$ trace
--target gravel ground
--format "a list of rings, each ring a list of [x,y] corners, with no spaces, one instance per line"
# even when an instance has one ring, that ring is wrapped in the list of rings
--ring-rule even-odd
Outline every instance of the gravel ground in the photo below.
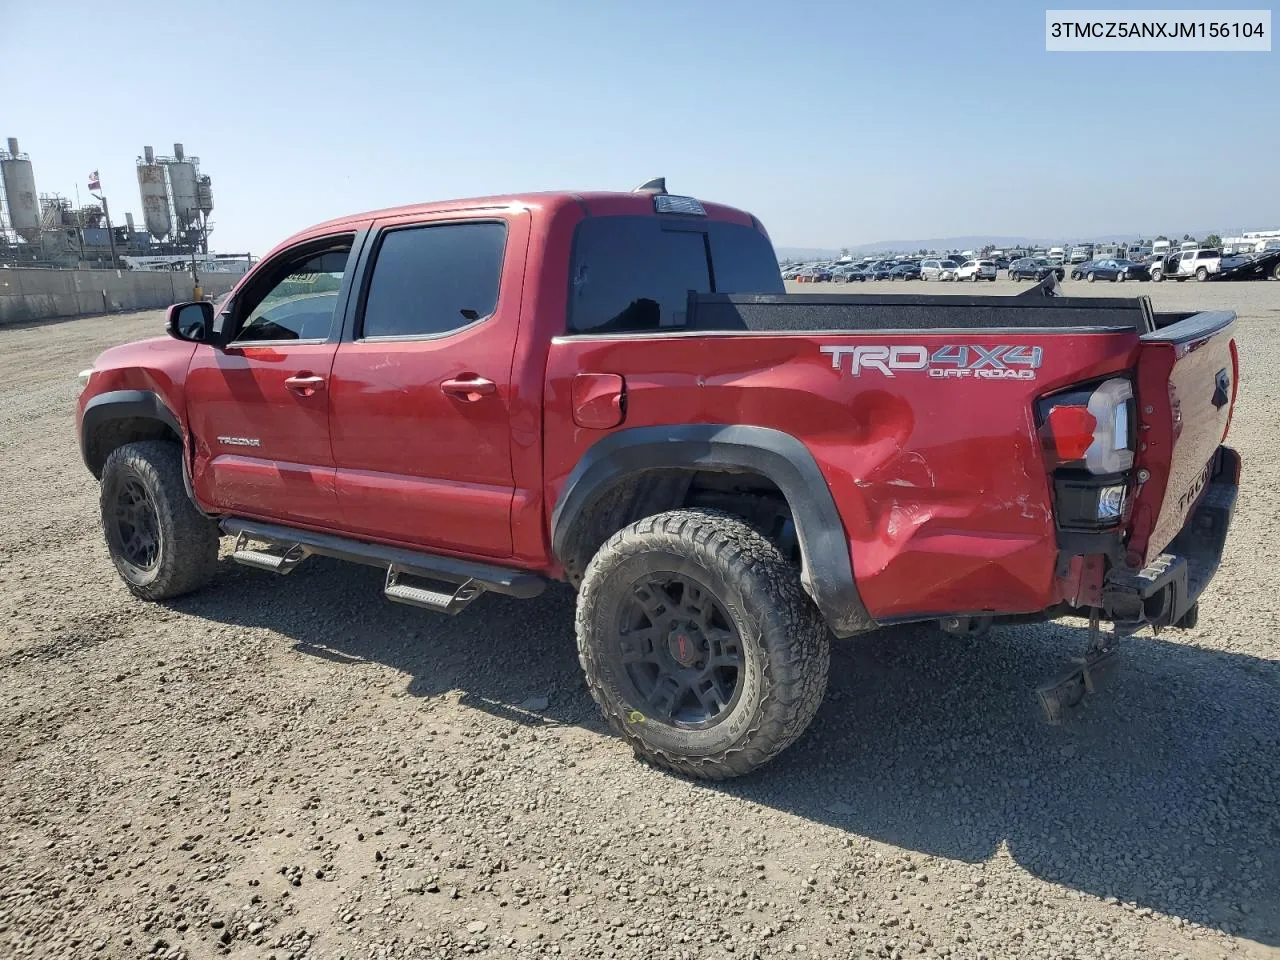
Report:
[[[696,785],[640,766],[602,724],[577,673],[568,590],[523,604],[488,596],[455,620],[384,602],[378,572],[313,558],[285,580],[223,562],[214,587],[165,606],[133,601],[112,572],[98,529],[95,485],[80,464],[73,433],[74,373],[105,346],[160,330],[157,312],[0,330],[0,612],[6,627],[0,642],[0,957],[538,957],[883,957],[1280,958],[1280,592],[1276,588],[1280,523],[1271,496],[1280,483],[1280,283],[1271,283],[1143,286],[1159,307],[1237,309],[1244,373],[1233,436],[1248,473],[1224,567],[1202,607],[1199,630],[1128,640],[1125,665],[1109,689],[1056,729],[1038,723],[1030,690],[1083,641],[1080,621],[999,630],[979,645],[898,627],[834,647],[831,692],[810,733],[762,774],[725,785]],[[1004,279],[993,285],[879,284],[884,291],[1010,293]],[[1076,284],[1076,291],[1108,295],[1133,289]]]

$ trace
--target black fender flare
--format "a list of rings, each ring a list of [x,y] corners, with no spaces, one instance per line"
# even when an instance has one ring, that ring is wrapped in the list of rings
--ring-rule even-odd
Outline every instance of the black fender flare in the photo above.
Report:
[[[702,471],[757,473],[777,485],[790,506],[803,562],[802,583],[836,637],[848,637],[877,627],[862,603],[853,574],[847,537],[828,484],[809,450],[794,436],[771,428],[749,425],[684,424],[622,429],[603,438],[586,451],[564,484],[551,516],[551,544],[556,557],[564,563],[575,526],[599,495],[626,476],[650,470],[674,468]]]
[[[180,421],[155,392],[144,390],[120,390],[106,392],[94,397],[87,402],[81,414],[79,436],[82,458],[87,468],[97,477],[101,468],[94,469],[98,460],[94,446],[96,434],[103,425],[114,420],[133,419],[153,420],[166,425],[182,441],[184,434]]]

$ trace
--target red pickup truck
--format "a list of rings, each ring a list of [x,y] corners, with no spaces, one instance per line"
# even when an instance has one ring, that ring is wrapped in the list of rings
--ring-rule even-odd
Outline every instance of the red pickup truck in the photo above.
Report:
[[[1232,313],[1154,314],[1147,299],[1053,297],[1052,282],[1015,297],[786,295],[768,234],[750,213],[667,193],[659,180],[631,193],[536,194],[427,204],[342,218],[296,234],[255,265],[217,311],[204,301],[170,307],[166,336],[107,350],[84,375],[77,427],[85,465],[100,482],[102,520],[111,558],[130,590],[142,599],[164,600],[207,584],[215,571],[220,535],[235,537],[232,559],[283,575],[317,553],[385,568],[387,598],[455,614],[487,592],[530,598],[556,579],[578,588],[577,644],[590,690],[622,735],[651,762],[689,775],[718,778],[752,771],[801,735],[825,692],[829,636],[848,637],[886,624],[934,620],[951,633],[1073,614],[1091,618],[1085,656],[1039,693],[1052,718],[1080,694],[1126,632],[1194,624],[1198,597],[1217,567],[1238,489],[1240,458],[1224,445],[1238,384]]]

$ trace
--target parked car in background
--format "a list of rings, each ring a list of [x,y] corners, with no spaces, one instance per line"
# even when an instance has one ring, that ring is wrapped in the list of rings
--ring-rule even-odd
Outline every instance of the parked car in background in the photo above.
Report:
[[[956,272],[959,268],[959,264],[952,260],[932,258],[923,261],[920,266],[920,280],[935,280],[944,281],[956,279]]]
[[[785,269],[782,273],[782,278],[784,281],[789,280],[796,280],[803,269],[802,267],[795,266]]]
[[[1087,281],[1104,280],[1121,282],[1129,279],[1146,281],[1151,279],[1151,274],[1147,266],[1128,259],[1107,258],[1093,261],[1088,266],[1088,270],[1082,269],[1072,273],[1081,272]]]
[[[831,274],[829,269],[819,266],[811,266],[802,270],[796,278],[796,282],[824,282],[831,280]]]
[[[850,264],[842,264],[832,269],[831,274],[831,281],[835,283],[848,283],[865,281],[866,277],[864,272],[861,267]]]
[[[1053,265],[1047,258],[1039,257],[1028,257],[1013,261],[1008,268],[1008,278],[1014,280],[1030,279],[1041,280],[1053,273],[1060,280],[1065,279],[1065,269],[1061,266]]]
[[[897,264],[892,261],[881,261],[872,268],[869,273],[870,280],[883,280],[889,278],[891,272]]]
[[[1070,279],[1075,280],[1083,280],[1088,272],[1094,264],[1094,260],[1088,260],[1078,264],[1074,264],[1070,271]]]
[[[906,261],[895,266],[889,273],[889,279],[894,280],[914,280],[920,278],[921,272],[919,263],[912,261]]]
[[[1203,248],[1182,251],[1176,278],[1180,280],[1192,277],[1202,282],[1221,272],[1223,258],[1221,250]]]
[[[955,279],[974,281],[983,280],[994,281],[997,275],[997,271],[994,261],[987,259],[975,259],[967,261],[957,269]]]

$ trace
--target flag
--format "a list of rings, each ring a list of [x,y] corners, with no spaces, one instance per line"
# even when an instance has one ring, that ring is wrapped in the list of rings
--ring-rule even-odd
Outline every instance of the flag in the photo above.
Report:
[[[94,170],[89,176],[88,181],[88,186],[91,191],[101,191],[101,185],[98,171]]]

